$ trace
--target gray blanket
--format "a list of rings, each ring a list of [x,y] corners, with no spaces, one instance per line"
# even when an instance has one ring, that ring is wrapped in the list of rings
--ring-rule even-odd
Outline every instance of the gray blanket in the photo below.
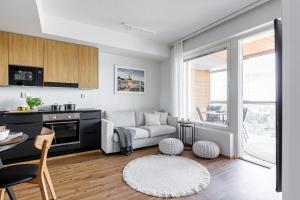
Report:
[[[132,153],[133,152],[132,143],[132,139],[134,134],[132,130],[120,127],[116,128],[115,127],[114,131],[118,136],[120,149],[120,153],[124,155],[128,155]]]

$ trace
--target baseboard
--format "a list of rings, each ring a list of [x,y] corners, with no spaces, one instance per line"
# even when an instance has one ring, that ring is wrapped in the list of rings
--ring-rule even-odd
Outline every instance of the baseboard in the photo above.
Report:
[[[223,158],[230,159],[231,160],[236,158],[233,156],[229,156],[221,154],[219,156]]]
[[[47,159],[47,161],[54,160],[62,159],[71,157],[76,156],[82,155],[89,154],[97,152],[102,153],[102,150],[98,149],[82,149],[79,151],[74,151],[72,152],[68,151],[68,153],[64,154],[60,154],[49,156]],[[40,162],[40,158],[39,156],[35,156],[35,157],[31,159],[27,158],[24,160],[8,160],[11,161],[4,165],[7,166],[8,166],[20,164],[35,164]]]

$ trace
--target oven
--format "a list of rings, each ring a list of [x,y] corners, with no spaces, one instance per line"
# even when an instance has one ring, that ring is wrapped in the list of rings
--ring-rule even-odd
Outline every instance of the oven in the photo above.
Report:
[[[44,84],[44,73],[43,68],[34,67],[24,66],[13,65],[9,65],[9,85],[29,86],[43,86]]]
[[[79,129],[79,117],[80,119],[79,113],[57,113],[55,114],[44,114],[43,117],[43,126],[53,130],[55,131],[55,135],[52,146],[58,146],[74,144],[79,144],[80,142]]]

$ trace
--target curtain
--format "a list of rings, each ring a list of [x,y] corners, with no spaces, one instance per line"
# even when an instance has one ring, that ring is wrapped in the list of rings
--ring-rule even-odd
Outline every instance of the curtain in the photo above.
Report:
[[[188,116],[189,98],[189,86],[188,88],[189,82],[189,67],[184,65],[183,58],[183,43],[181,42],[177,42],[171,49],[171,76],[172,76],[171,80],[172,80],[171,86],[172,100],[172,111],[173,115],[179,117],[180,119],[182,118],[186,119],[190,116]]]

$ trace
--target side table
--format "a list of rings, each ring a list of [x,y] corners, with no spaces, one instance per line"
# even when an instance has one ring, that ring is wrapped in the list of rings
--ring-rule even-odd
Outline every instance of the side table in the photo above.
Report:
[[[190,121],[178,121],[179,127],[179,138],[183,143],[185,147],[185,150],[191,150],[192,148],[193,143],[194,145],[195,139],[195,123],[194,123]],[[191,132],[192,138],[192,143],[191,145],[186,142],[186,141],[188,130],[192,131]]]

